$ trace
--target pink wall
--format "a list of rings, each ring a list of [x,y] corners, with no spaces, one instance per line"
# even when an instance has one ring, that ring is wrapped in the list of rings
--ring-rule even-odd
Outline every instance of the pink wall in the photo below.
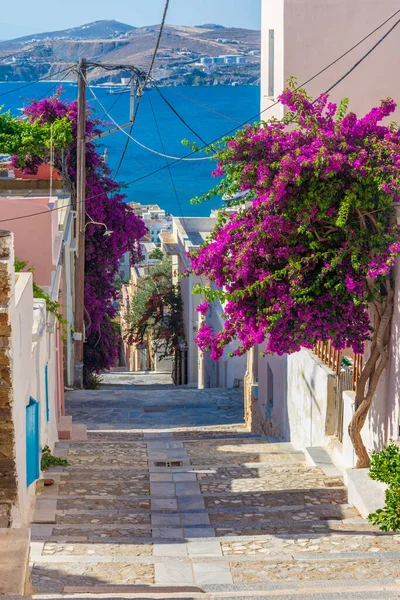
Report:
[[[19,169],[14,169],[15,177],[20,179],[39,180],[50,180],[50,164],[43,164],[38,167],[38,170],[36,174],[29,174],[25,173]],[[52,178],[54,180],[61,180],[62,177],[59,172],[55,169],[53,169]]]
[[[11,230],[14,235],[15,254],[18,259],[26,261],[34,268],[34,280],[40,286],[51,286],[51,273],[54,268],[55,253],[54,251],[55,241],[54,237],[57,232],[57,212],[51,212],[48,206],[50,198],[26,198],[0,197],[0,213],[2,219],[18,217],[27,217],[19,220],[2,221],[2,228]],[[36,216],[29,216],[37,213],[44,213]]]
[[[282,91],[282,86],[291,75],[297,77],[299,83],[303,83],[338,57],[378,26],[399,8],[399,0],[263,0],[263,61],[262,70],[263,80],[262,103],[265,108],[270,102],[266,99],[268,60],[268,30],[275,29],[275,97]],[[400,26],[398,26],[352,73],[331,92],[331,97],[335,102],[347,96],[350,100],[350,108],[360,115],[365,113],[382,99],[391,96],[400,104],[400,80],[396,75],[400,67]],[[314,97],[325,91],[360,59],[396,21],[398,15],[353,51],[306,86],[307,91]],[[400,108],[395,115],[395,120],[400,121]],[[273,110],[264,115],[273,114]]]

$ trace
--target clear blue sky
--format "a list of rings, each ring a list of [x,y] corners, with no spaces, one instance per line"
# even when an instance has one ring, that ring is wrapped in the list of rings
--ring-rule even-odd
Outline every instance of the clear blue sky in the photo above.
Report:
[[[113,19],[136,26],[153,25],[160,22],[165,0],[64,0],[53,2],[46,0],[18,0],[15,10],[1,11],[0,20],[0,39],[10,39],[14,37],[47,31],[60,30],[98,20]],[[167,23],[178,25],[197,25],[207,23],[215,23],[223,25],[256,29],[260,29],[260,8],[261,0],[171,0]]]

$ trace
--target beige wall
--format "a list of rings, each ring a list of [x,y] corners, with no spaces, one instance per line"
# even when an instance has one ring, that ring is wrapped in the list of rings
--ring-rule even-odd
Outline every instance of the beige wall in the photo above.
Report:
[[[368,34],[399,8],[398,0],[310,0],[262,0],[262,81],[261,102],[263,110],[271,103],[268,97],[268,33],[270,29],[275,29],[275,98],[280,94],[289,76],[296,76],[299,83],[303,83],[341,55]],[[331,97],[335,102],[346,96],[350,99],[350,109],[361,115],[365,113],[383,98],[390,96],[400,102],[400,81],[396,74],[400,66],[400,26],[398,26],[363,63],[331,92]],[[326,90],[361,58],[396,21],[397,16],[352,52],[306,86],[308,93],[314,98]],[[264,113],[264,119],[271,115],[282,117],[282,106]],[[395,115],[395,120],[400,120],[400,108]]]

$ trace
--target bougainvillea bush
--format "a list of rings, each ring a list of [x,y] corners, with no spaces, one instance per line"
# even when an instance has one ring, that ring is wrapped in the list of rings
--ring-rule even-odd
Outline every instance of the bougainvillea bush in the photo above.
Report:
[[[395,110],[395,103],[388,98],[362,118],[347,112],[346,100],[337,107],[325,94],[312,103],[304,91],[291,88],[284,90],[280,100],[290,111],[283,120],[248,126],[224,142],[218,152],[218,166],[213,175],[225,177],[215,190],[227,194],[246,190],[251,201],[239,207],[233,214],[223,213],[210,240],[192,256],[192,270],[215,284],[200,290],[210,299],[218,296],[225,305],[225,328],[217,334],[204,322],[196,337],[199,348],[216,360],[221,357],[225,346],[235,338],[241,343],[235,354],[241,354],[260,343],[265,353],[292,353],[304,348],[311,348],[319,341],[331,341],[335,349],[350,347],[357,353],[363,353],[366,340],[371,340],[371,355],[364,367],[356,397],[357,411],[349,429],[358,457],[358,466],[365,466],[369,459],[360,435],[380,375],[387,364],[387,349],[393,305],[393,285],[391,270],[400,247],[394,207],[400,193],[400,133],[395,125],[383,125],[381,121]],[[375,331],[371,327],[369,313],[372,307],[376,316]]]
[[[124,196],[118,192],[119,186],[110,176],[110,172],[95,144],[90,139],[100,132],[101,123],[88,113],[86,124],[88,142],[86,146],[86,204],[87,222],[93,221],[105,223],[111,235],[104,236],[105,228],[101,226],[88,224],[86,228],[85,259],[85,310],[86,342],[84,348],[84,374],[89,379],[91,373],[98,373],[114,364],[118,356],[118,341],[117,334],[112,322],[117,310],[116,305],[118,290],[114,283],[118,274],[119,260],[125,252],[130,252],[134,262],[139,252],[139,241],[145,232],[144,222],[134,214],[124,202]],[[24,111],[35,131],[42,126],[49,137],[49,124],[53,123],[53,130],[57,132],[58,145],[55,160],[56,168],[61,169],[74,197],[76,171],[77,102],[64,102],[58,92],[54,97],[32,102]],[[49,158],[46,154],[49,144],[27,145],[25,140],[30,137],[23,134],[15,149],[14,164],[29,172],[35,172],[39,164]]]

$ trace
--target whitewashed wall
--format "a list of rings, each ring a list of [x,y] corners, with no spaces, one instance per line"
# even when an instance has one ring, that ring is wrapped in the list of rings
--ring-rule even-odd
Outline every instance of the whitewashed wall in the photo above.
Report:
[[[19,273],[16,277],[15,287],[13,291],[13,300],[10,307],[10,311],[12,334],[12,350],[13,396],[13,417],[15,432],[15,455],[18,485],[18,504],[12,511],[13,526],[18,526],[27,522],[31,511],[35,493],[35,485],[26,486],[26,408],[29,403],[31,378],[32,378],[32,329],[33,321],[32,306],[33,302],[32,277],[31,273]]]

